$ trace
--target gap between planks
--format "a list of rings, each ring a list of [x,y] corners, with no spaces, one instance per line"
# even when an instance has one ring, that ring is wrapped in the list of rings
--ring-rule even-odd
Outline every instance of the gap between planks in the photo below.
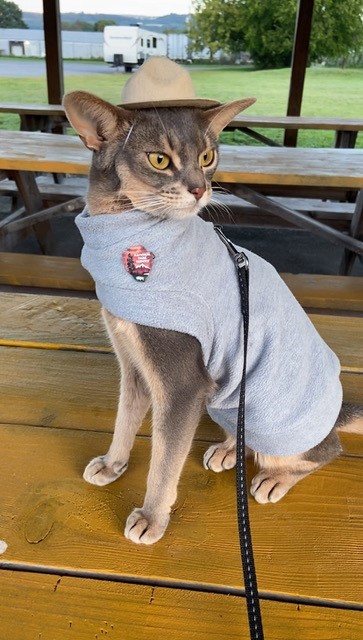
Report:
[[[171,581],[166,579],[150,578],[135,576],[128,576],[79,570],[58,569],[50,566],[31,566],[19,563],[0,563],[0,571],[11,571],[32,574],[51,575],[59,577],[59,582],[64,576],[81,580],[86,579],[118,584],[124,584],[165,588],[173,590],[229,596],[245,599],[245,588],[228,587],[196,582],[191,583],[178,580]],[[303,596],[302,597],[259,590],[259,598],[264,601],[286,603],[352,611],[363,611],[363,604],[350,603],[343,601]]]

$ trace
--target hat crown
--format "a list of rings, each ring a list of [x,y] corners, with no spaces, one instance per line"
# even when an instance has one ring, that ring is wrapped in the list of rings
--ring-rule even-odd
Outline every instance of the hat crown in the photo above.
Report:
[[[121,104],[149,102],[153,101],[157,102],[162,101],[189,100],[195,99],[195,94],[191,78],[188,72],[182,67],[168,58],[164,57],[154,56],[146,60],[143,64],[129,79],[126,83],[122,92],[121,99]]]

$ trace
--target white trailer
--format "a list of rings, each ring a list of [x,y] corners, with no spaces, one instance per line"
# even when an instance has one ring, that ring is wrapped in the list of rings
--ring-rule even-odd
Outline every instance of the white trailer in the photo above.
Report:
[[[149,31],[136,26],[106,26],[104,29],[104,60],[108,63],[114,66],[124,66],[126,72],[131,72],[132,68],[143,63],[147,58],[155,55],[162,56],[167,56],[167,36],[161,33]]]
[[[170,33],[167,37],[167,54],[170,59],[175,60],[181,62],[185,62],[190,59],[190,55],[188,55],[188,50],[189,40],[186,34]]]

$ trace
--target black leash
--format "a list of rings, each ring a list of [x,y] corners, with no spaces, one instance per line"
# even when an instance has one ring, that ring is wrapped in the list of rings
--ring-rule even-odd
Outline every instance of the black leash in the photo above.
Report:
[[[221,227],[215,226],[215,230],[222,241],[228,249],[234,260],[237,270],[241,300],[241,309],[243,320],[244,342],[244,356],[238,412],[236,452],[237,456],[236,466],[237,480],[237,508],[240,546],[244,579],[249,626],[251,640],[263,640],[264,638],[257,582],[253,553],[252,541],[249,518],[245,454],[245,403],[247,350],[249,319],[249,299],[248,295],[249,281],[248,258],[243,252],[239,252],[233,244],[224,234]]]

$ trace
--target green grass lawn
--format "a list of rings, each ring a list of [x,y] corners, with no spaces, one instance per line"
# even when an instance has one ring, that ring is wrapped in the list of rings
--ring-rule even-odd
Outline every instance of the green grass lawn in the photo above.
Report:
[[[255,96],[258,101],[247,111],[251,114],[274,116],[285,115],[288,96],[290,73],[289,69],[257,71],[235,67],[227,69],[189,69],[198,95],[226,101],[242,97]],[[312,116],[354,118],[363,118],[363,69],[337,69],[320,67],[307,69],[302,112],[302,116]],[[65,91],[82,89],[93,93],[116,104],[120,101],[121,89],[129,76],[116,72],[112,74],[100,75],[69,76],[65,78]],[[36,78],[14,79],[0,78],[0,93],[2,101],[47,103],[46,79]],[[302,131],[299,135],[299,145],[321,147],[333,145],[334,132]],[[223,141],[238,144],[244,143],[253,144],[253,140],[238,132],[222,134]],[[0,114],[0,128],[17,129],[19,125],[18,116]],[[261,132],[281,143],[283,132],[275,129],[265,129]],[[363,147],[363,134],[359,133],[356,147]]]

